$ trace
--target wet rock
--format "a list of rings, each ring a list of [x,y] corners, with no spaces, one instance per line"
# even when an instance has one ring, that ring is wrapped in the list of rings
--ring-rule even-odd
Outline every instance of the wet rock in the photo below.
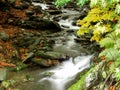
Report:
[[[35,58],[31,60],[33,61],[31,62],[33,62],[38,65],[42,67],[48,67],[56,65],[59,63],[57,60],[53,60],[41,59],[37,58],[39,59]]]
[[[62,17],[59,15],[60,16],[55,16],[54,15],[53,20],[58,22]]]
[[[34,8],[33,9],[36,14],[42,14],[43,13],[42,8],[42,7],[38,5],[39,6],[34,6]]]
[[[10,6],[8,2],[4,1],[0,1],[0,11],[4,11],[2,12],[9,11],[10,10]]]
[[[93,70],[90,74],[88,74],[85,80],[86,84],[85,82],[85,90],[93,90],[91,88],[96,85],[102,81],[102,75],[104,64],[105,66],[105,61],[103,61],[99,63]]]
[[[24,2],[32,3],[33,0],[20,0]]]
[[[87,38],[89,39],[85,38],[75,38],[74,40],[79,43],[84,42],[89,42],[87,43],[91,42],[89,40],[91,39]]]
[[[76,31],[72,30],[68,30],[65,32],[70,33],[74,33]]]
[[[14,7],[16,3],[15,4],[16,0],[9,0],[9,3],[11,7]]]
[[[62,19],[65,20],[69,18],[69,15],[65,15],[67,16],[62,16]]]
[[[47,59],[56,59],[55,55],[58,55],[56,53],[52,54],[47,53],[49,52],[40,51],[40,50],[36,52],[36,55],[42,58]]]
[[[38,3],[42,1],[40,0],[32,0],[32,2],[37,2]]]
[[[74,39],[77,43],[86,42],[90,43],[90,41],[91,35],[87,34],[85,35],[78,36]]]
[[[49,77],[55,73],[53,72],[46,72],[44,73],[43,74],[44,77]]]
[[[29,17],[35,14],[33,13],[35,12],[28,10],[27,10],[26,13],[27,16]]]
[[[82,9],[80,10],[80,14],[79,19],[81,19],[82,20],[87,14],[90,9],[90,6],[88,5],[84,5]]]
[[[49,13],[51,14],[49,15],[53,15],[60,14],[63,12],[59,10],[45,10]]]
[[[21,5],[14,5],[13,7],[16,9],[25,10],[23,9],[28,9],[28,8],[30,4],[26,2],[25,2]]]
[[[66,55],[58,52],[50,51],[45,52],[43,51],[38,51],[36,55],[40,57],[45,59],[49,59],[56,60],[56,59],[62,61],[63,60],[67,60],[69,57]]]
[[[51,21],[47,19],[43,19],[39,17],[31,17],[30,20],[20,20],[16,22],[16,24],[24,28],[28,28],[32,29],[30,28],[41,30],[51,30],[51,32],[56,32],[61,31],[61,29],[58,23],[54,21]]]
[[[66,25],[61,25],[62,28],[68,28],[69,30],[70,27]]]
[[[16,67],[12,68],[14,67],[10,67],[9,70],[14,71],[20,71],[28,67],[28,65],[21,62],[17,62]]]
[[[58,52],[46,52],[46,54],[50,56],[52,60],[53,59],[64,60],[68,59],[67,56],[62,54]]]
[[[6,79],[7,77],[7,69],[5,68],[0,68],[0,81],[2,81]]]
[[[20,37],[18,37],[14,40],[14,44],[21,47],[28,47],[32,44],[33,44],[36,38],[37,37],[33,37],[33,38],[29,36],[25,35],[24,35]]]
[[[31,59],[34,55],[33,51],[32,53],[31,51],[27,56],[22,62],[25,63],[23,62],[28,62],[29,59],[30,61],[30,57]]]
[[[29,52],[30,52],[34,50],[35,48],[36,50],[37,45],[40,43],[41,37],[40,38],[36,38],[33,44],[31,45],[30,45],[29,49],[30,47]]]
[[[72,22],[72,25],[75,26],[76,26],[76,21]]]
[[[0,39],[6,42],[7,41],[9,40],[9,36],[4,30],[0,32]]]

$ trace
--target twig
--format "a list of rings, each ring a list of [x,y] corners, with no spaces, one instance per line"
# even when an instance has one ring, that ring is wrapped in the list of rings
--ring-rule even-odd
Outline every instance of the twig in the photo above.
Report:
[[[109,85],[109,89],[111,87],[114,80],[114,78],[113,78]]]
[[[103,90],[104,87],[106,83],[112,74],[113,73],[110,73],[105,80],[101,89]]]

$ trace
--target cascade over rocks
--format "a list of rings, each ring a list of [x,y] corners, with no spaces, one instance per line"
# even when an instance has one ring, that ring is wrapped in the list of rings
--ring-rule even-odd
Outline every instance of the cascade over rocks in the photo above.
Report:
[[[90,43],[86,40],[82,40],[78,38],[76,40],[73,33],[75,33],[74,29],[71,29],[71,27],[66,25],[60,25],[60,20],[73,20],[71,24],[72,26],[76,26],[75,22],[76,22],[77,19],[81,19],[82,18],[87,14],[87,10],[81,11],[76,7],[74,10],[70,5],[64,9],[70,9],[67,11],[68,10],[57,9],[51,2],[54,0],[32,0],[35,2],[49,3],[48,9],[43,10],[43,9],[40,5],[35,6],[31,4],[31,0],[22,0],[22,1],[11,3],[14,4],[11,8],[12,8],[5,16],[6,18],[2,17],[4,16],[3,12],[0,16],[0,23],[3,25],[0,25],[0,44],[2,41],[3,45],[0,45],[0,55],[3,54],[0,58],[4,58],[6,62],[14,63],[16,65],[14,70],[18,70],[18,71],[29,66],[35,65],[42,67],[48,67],[55,66],[59,64],[63,61],[65,60],[69,60],[69,58],[73,57],[73,58],[79,55],[82,56],[90,54],[89,51],[88,51],[83,48],[82,48],[81,44],[77,44],[74,41],[87,43],[87,46],[84,47],[86,48],[89,44]],[[71,12],[68,11],[74,11],[75,9],[76,14],[70,15]],[[4,80],[5,75],[0,77],[4,77],[0,80]],[[5,11],[10,9],[8,7]],[[74,36],[71,38],[72,34]],[[6,52],[8,53],[10,54],[6,54]],[[65,28],[65,30],[62,29]],[[2,9],[1,7],[0,10]],[[18,63],[15,62],[20,62]]]

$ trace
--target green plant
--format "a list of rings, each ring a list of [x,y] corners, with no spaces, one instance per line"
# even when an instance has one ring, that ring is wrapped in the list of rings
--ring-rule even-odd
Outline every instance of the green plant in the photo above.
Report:
[[[13,80],[5,80],[7,81],[2,81],[1,85],[3,89],[4,88],[7,89],[9,87],[14,85],[15,83],[15,81]]]
[[[120,0],[90,0],[90,4],[91,10],[89,10],[88,15],[84,18],[82,20],[78,20],[77,24],[81,26],[77,33],[79,35],[86,35],[86,33],[91,33],[92,31],[92,36],[90,40],[92,41],[96,41],[100,46],[100,47],[104,49],[99,55],[100,59],[102,57],[104,57],[104,59],[108,64],[106,66],[108,69],[107,73],[103,73],[104,78],[107,76],[104,74],[108,74],[112,75],[108,78],[112,78],[115,82],[116,80],[116,86],[119,82],[117,81],[120,81],[120,19]],[[112,81],[107,81],[110,82],[112,85]],[[105,83],[107,80],[106,78]],[[76,88],[72,89],[75,90],[75,89]],[[113,76],[115,77],[110,77]]]
[[[72,0],[56,0],[55,5],[58,7],[65,6],[67,3],[72,2],[74,1]],[[87,2],[90,0],[77,0],[77,5],[79,5],[81,7]]]
[[[105,49],[99,54],[99,57],[105,57],[106,62],[111,63],[109,66],[109,64],[106,66],[110,67],[108,73],[113,75],[115,77],[111,77],[115,79],[115,81],[119,81],[120,79],[120,19],[120,3],[119,5],[120,0],[91,0],[90,4],[91,10],[89,11],[87,16],[82,20],[78,20],[77,24],[82,26],[81,27],[80,30],[76,33],[79,35],[85,35],[87,33],[92,32],[92,36],[90,40],[93,41],[95,41],[100,44],[100,47]]]
[[[106,62],[111,63],[105,66],[109,67],[108,69],[108,74],[111,74],[115,77],[110,77],[113,78],[116,82],[116,84],[118,84],[120,80],[120,19],[120,0],[78,0],[77,3],[81,6],[83,6],[86,2],[90,1],[90,4],[91,10],[89,10],[88,15],[84,18],[82,20],[78,20],[77,25],[79,25],[81,26],[77,33],[79,35],[86,35],[86,33],[90,33],[92,34],[91,41],[96,41],[100,46],[100,47],[104,49],[99,55],[100,59],[102,57],[104,57],[104,60],[106,60]],[[57,0],[55,4],[56,5],[59,7],[60,6],[62,6],[71,1],[73,0]],[[72,90],[76,90],[77,87],[75,85]],[[105,74],[104,72],[103,74]],[[104,76],[105,78],[105,75]]]
[[[80,25],[81,25],[81,27],[79,31],[76,33],[79,35],[84,35],[85,33],[89,33],[91,31],[93,32],[93,36],[91,37],[91,41],[95,41],[94,40],[98,42],[103,38],[102,36],[107,33],[112,31],[113,29],[113,25],[117,23],[115,22],[118,21],[120,17],[119,15],[119,11],[120,9],[116,7],[119,7],[116,1],[116,4],[109,3],[111,4],[107,5],[106,3],[106,7],[104,6],[102,6],[102,1],[100,5],[100,1],[101,1],[103,0],[99,0],[98,4],[94,2],[95,3],[91,2],[90,5],[92,9],[89,11],[87,16],[82,20],[78,20],[77,24]],[[115,7],[117,8],[114,8]]]
[[[104,46],[105,50],[99,54],[99,57],[104,56],[105,56],[105,60],[108,62],[112,62],[111,66],[110,64],[110,70],[109,68],[110,73],[113,73],[114,75],[115,80],[119,81],[120,79],[120,21],[118,21],[118,22],[114,27],[114,29],[111,33],[107,34],[105,38],[100,41],[100,45],[102,49]]]

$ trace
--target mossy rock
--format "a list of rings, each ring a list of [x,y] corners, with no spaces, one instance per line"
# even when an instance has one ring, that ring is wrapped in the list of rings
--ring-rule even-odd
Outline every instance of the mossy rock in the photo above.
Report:
[[[55,60],[53,59],[58,59],[62,56],[61,53],[57,52],[47,51],[49,52],[40,51],[40,50],[36,52],[36,55],[42,58],[46,59],[50,59]]]
[[[44,75],[42,76],[49,77],[55,73],[53,72],[46,72],[42,74]]]
[[[48,64],[48,60],[42,59],[34,59],[36,58],[32,59],[32,63],[33,62],[38,65],[42,67],[50,67],[49,62]]]

